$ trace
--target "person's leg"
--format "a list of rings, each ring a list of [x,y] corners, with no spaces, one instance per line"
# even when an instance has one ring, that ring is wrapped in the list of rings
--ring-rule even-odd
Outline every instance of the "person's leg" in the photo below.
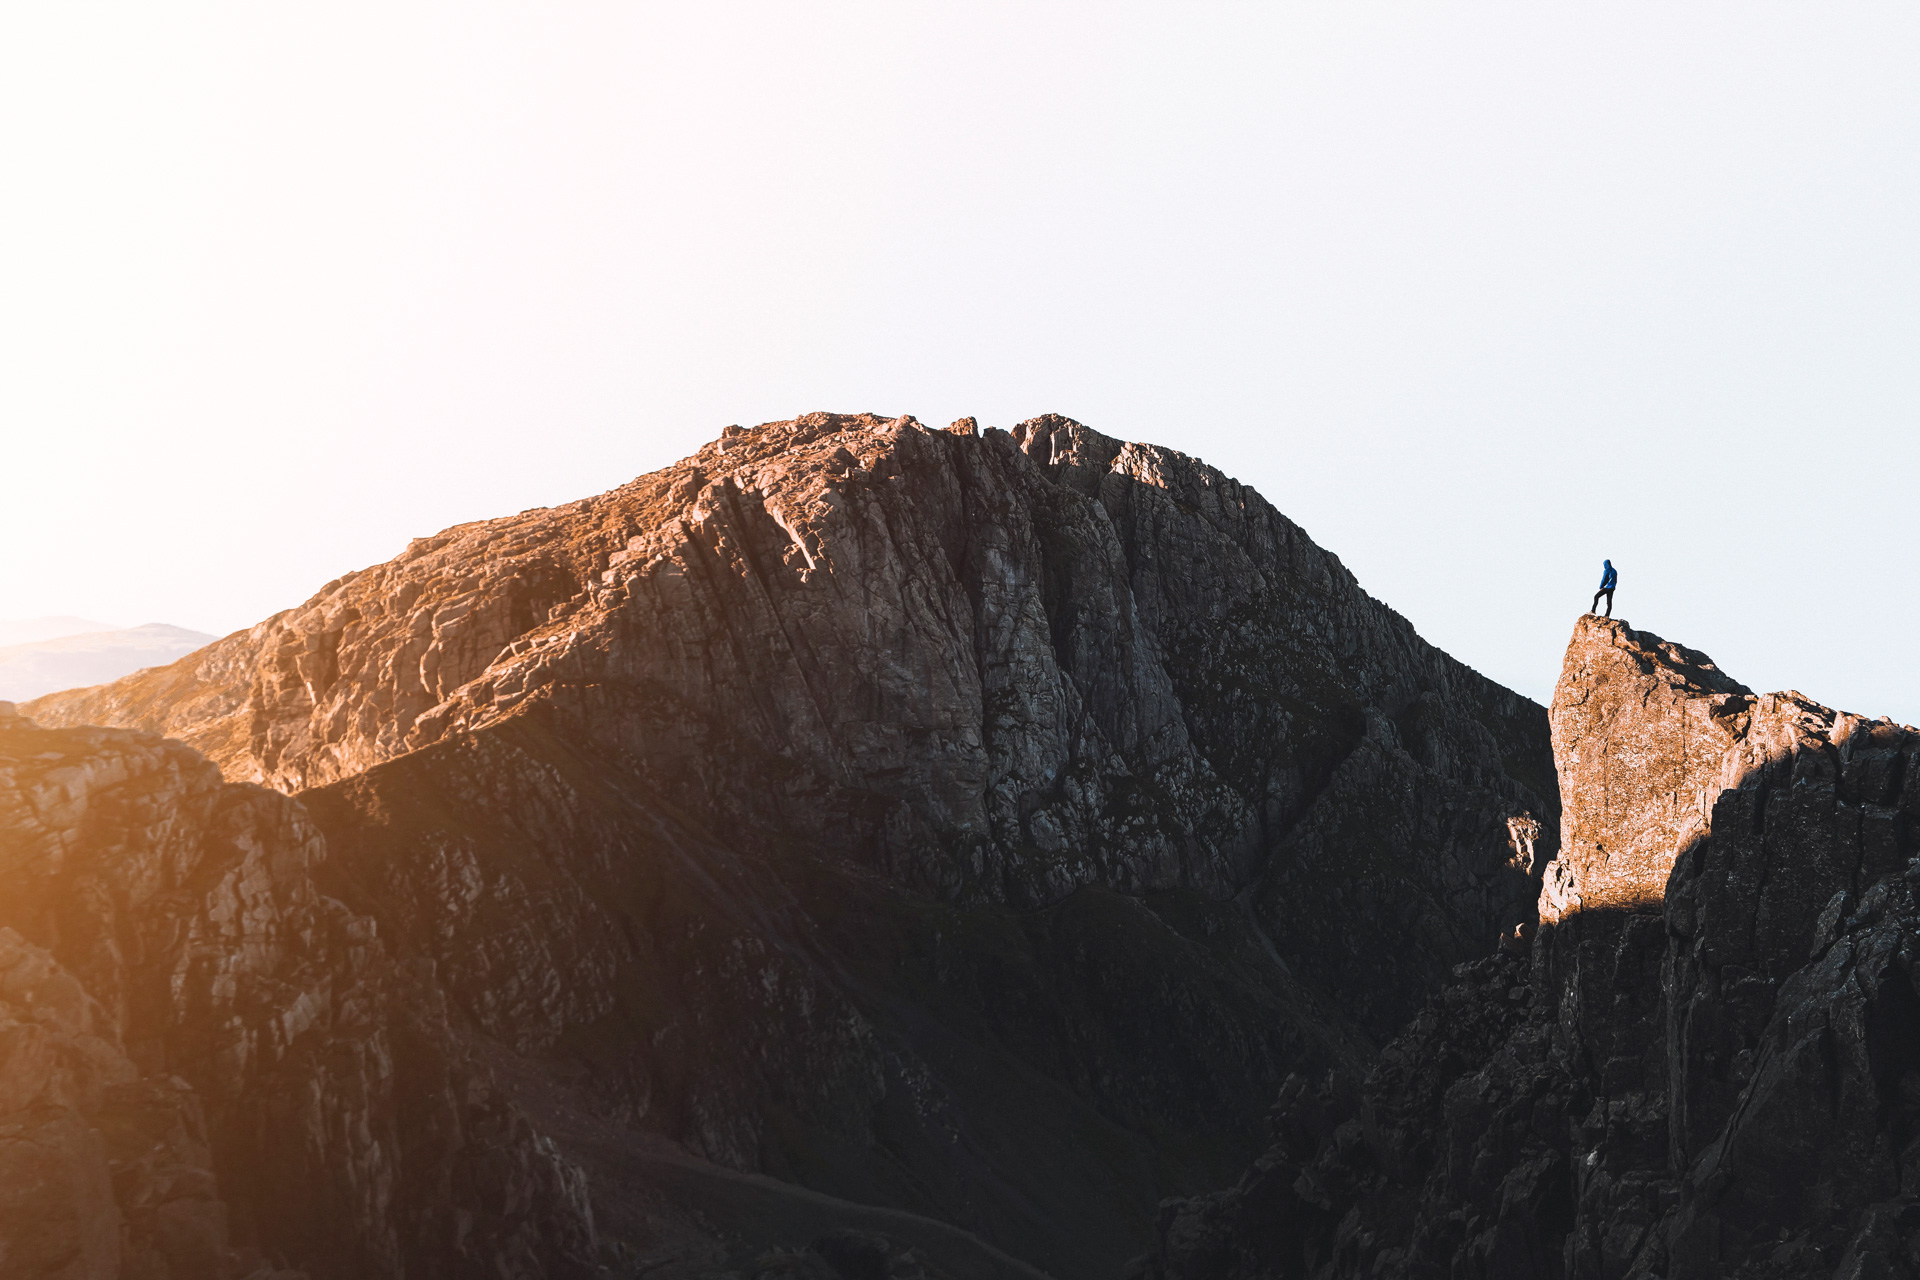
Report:
[[[1605,593],[1604,589],[1595,592],[1592,603],[1588,613],[1598,612],[1601,596]]]
[[[1610,619],[1611,615],[1611,608],[1613,600],[1613,590],[1609,589],[1604,592],[1606,599],[1606,608],[1604,616]]]

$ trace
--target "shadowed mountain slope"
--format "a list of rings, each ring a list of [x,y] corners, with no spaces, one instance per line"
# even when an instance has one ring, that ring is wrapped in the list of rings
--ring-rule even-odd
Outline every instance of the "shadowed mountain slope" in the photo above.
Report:
[[[1793,693],[1754,695],[1697,652],[1591,614],[1577,624],[1551,711],[1563,803],[1561,856],[1547,869],[1536,942],[1462,966],[1367,1077],[1291,1078],[1273,1115],[1278,1142],[1229,1190],[1164,1206],[1154,1249],[1135,1273],[1183,1280],[1300,1277],[1898,1277],[1920,1276],[1920,842],[1920,735],[1903,726],[1832,711]]]
[[[321,894],[373,919],[393,955],[428,960],[464,1044],[588,1178],[605,1257],[681,1268],[758,1265],[737,1230],[678,1169],[690,1162],[964,1230],[1058,1276],[1104,1274],[1144,1246],[1155,1200],[1221,1180],[1258,1149],[1248,1126],[1290,1071],[1361,1070],[1453,966],[1530,920],[1559,815],[1544,712],[1434,649],[1257,494],[1195,460],[1044,417],[1007,432],[821,414],[727,434],[687,460],[595,499],[450,530],[168,668],[25,707],[41,725],[109,723],[185,739],[229,776],[297,795],[329,850],[313,875]]]

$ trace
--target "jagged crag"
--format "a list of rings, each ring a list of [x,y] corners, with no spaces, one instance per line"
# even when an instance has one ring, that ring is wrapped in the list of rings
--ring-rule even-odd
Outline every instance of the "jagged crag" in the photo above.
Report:
[[[1111,1276],[1153,1244],[1156,1204],[1230,1181],[1266,1144],[1256,1120],[1290,1078],[1357,1078],[1451,971],[1531,922],[1560,819],[1545,712],[1434,649],[1257,494],[1193,459],[1044,417],[1010,432],[818,414],[727,434],[687,460],[594,499],[447,530],[173,666],[33,703],[0,723],[0,1264],[5,1276],[410,1276]]]
[[[1535,941],[1463,966],[1367,1073],[1292,1077],[1270,1117],[1275,1143],[1231,1189],[1163,1205],[1155,1248],[1132,1273],[1185,1280],[1249,1277],[1799,1277],[1888,1278],[1920,1275],[1920,872],[1913,821],[1920,816],[1920,733],[1890,722],[1834,712],[1792,692],[1755,696],[1699,653],[1591,615],[1578,624],[1550,712],[1563,804],[1560,855],[1547,868]]]

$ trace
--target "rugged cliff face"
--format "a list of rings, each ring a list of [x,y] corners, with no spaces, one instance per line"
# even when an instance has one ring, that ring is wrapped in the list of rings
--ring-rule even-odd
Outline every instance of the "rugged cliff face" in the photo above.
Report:
[[[931,431],[912,421],[819,415],[725,435],[690,459],[594,500],[447,531],[171,668],[28,706],[41,721],[139,727],[199,745],[230,777],[296,792],[536,708],[663,798],[748,844],[802,841],[944,900],[1043,905],[1087,884],[1131,892],[1189,887],[1219,898],[1256,882],[1282,948],[1343,991],[1381,1034],[1405,1020],[1407,1000],[1348,966],[1360,947],[1327,947],[1343,897],[1352,916],[1391,914],[1430,978],[1499,929],[1527,919],[1557,813],[1538,709],[1433,649],[1257,494],[1190,458],[1045,417],[1008,432]]]
[[[171,668],[29,706],[43,725],[122,725],[192,742],[234,780],[291,792],[328,852],[308,872],[317,897],[375,922],[388,965],[445,999],[451,1039],[589,1176],[603,1258],[619,1268],[780,1267],[810,1242],[864,1231],[953,1274],[1106,1274],[1142,1247],[1157,1198],[1219,1182],[1258,1150],[1245,1125],[1290,1072],[1359,1071],[1455,965],[1529,922],[1559,820],[1544,713],[1432,648],[1258,495],[1195,460],[1046,417],[1006,432],[822,414],[727,434],[688,460],[593,500],[449,530]]]
[[[1562,857],[1547,870],[1536,942],[1459,968],[1459,982],[1435,999],[1367,1076],[1290,1081],[1274,1114],[1277,1143],[1232,1190],[1163,1206],[1157,1248],[1137,1269],[1164,1276],[1902,1276],[1920,1273],[1920,973],[1920,869],[1910,824],[1920,812],[1920,736],[1901,726],[1834,712],[1792,693],[1754,696],[1698,653],[1589,615],[1577,626],[1551,712],[1564,803]]]
[[[295,1258],[321,1275],[585,1275],[593,1257],[591,1220],[578,1171],[554,1154],[456,1042],[429,964],[396,960],[378,941],[374,922],[315,890],[325,844],[297,803],[258,787],[230,785],[196,752],[147,734],[95,729],[41,730],[0,702],[0,1109],[0,1272],[10,1277],[227,1277],[270,1271],[269,1260]]]

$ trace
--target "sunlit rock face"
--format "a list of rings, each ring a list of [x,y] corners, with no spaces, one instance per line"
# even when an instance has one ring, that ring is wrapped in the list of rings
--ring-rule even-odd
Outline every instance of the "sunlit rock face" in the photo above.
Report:
[[[1465,965],[1365,1076],[1289,1081],[1275,1116],[1281,1140],[1234,1188],[1169,1208],[1143,1269],[1157,1275],[1678,1277],[1920,1275],[1920,910],[1913,821],[1920,816],[1920,736],[1904,726],[1837,713],[1792,693],[1753,696],[1696,652],[1592,615],[1577,623],[1551,713],[1563,805],[1561,858],[1546,871],[1536,943]]]
[[[1658,912],[1674,857],[1707,830],[1713,801],[1725,784],[1721,764],[1748,726],[1752,693],[1717,669],[1705,655],[1632,630],[1624,622],[1587,615],[1576,626],[1550,710],[1556,764],[1563,798],[1560,853],[1547,870],[1540,903],[1540,922],[1553,924],[1582,909]]]
[[[1543,849],[1518,851],[1505,819],[1522,814],[1551,828],[1553,797],[1537,708],[1433,649],[1256,493],[1183,454],[1109,439],[1063,418],[1042,418],[1009,432],[932,431],[912,421],[821,414],[726,435],[683,462],[592,500],[448,530],[388,563],[339,579],[308,602],[164,670],[27,707],[42,722],[124,724],[196,744],[233,778],[295,792],[540,706],[678,803],[762,832],[796,833],[941,897],[1041,904],[1090,883],[1131,891],[1191,886],[1216,896],[1248,885],[1360,743],[1391,756],[1357,791],[1354,806],[1402,805],[1376,796],[1432,778],[1475,792],[1465,822],[1443,820],[1440,796],[1416,796],[1409,829],[1377,833],[1389,845],[1426,844],[1421,896],[1471,894],[1472,938],[1529,916]],[[1414,910],[1409,922],[1425,942],[1454,922]]]
[[[297,795],[329,853],[314,874],[320,893],[373,920],[393,960],[428,960],[452,1021],[564,1155],[587,1169],[605,1256],[743,1267],[828,1230],[877,1230],[957,1273],[978,1273],[989,1246],[1062,1276],[1106,1275],[1147,1244],[1158,1200],[1216,1182],[1257,1152],[1256,1118],[1291,1071],[1361,1070],[1455,965],[1530,922],[1559,823],[1545,712],[1434,649],[1258,494],[1196,460],[1048,416],[1005,431],[932,430],[912,420],[817,414],[726,434],[683,462],[594,499],[448,530],[170,668],[31,705],[43,722],[127,725],[186,739],[239,780]],[[748,1212],[766,1174],[794,1193]]]
[[[316,1277],[536,1275],[585,1276],[593,1257],[590,1219],[577,1171],[542,1145],[456,1039],[430,968],[386,953],[370,920],[315,890],[326,845],[298,802],[258,787],[230,785],[192,749],[143,733],[97,729],[41,729],[0,702],[0,1276],[241,1278],[290,1261]]]

